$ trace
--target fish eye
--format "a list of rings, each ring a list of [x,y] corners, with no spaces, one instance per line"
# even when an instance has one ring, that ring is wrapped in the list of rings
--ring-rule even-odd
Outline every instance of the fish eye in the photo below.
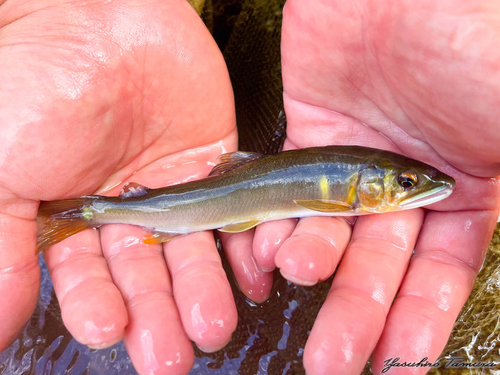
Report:
[[[413,188],[417,183],[418,182],[417,175],[413,172],[402,172],[398,177],[398,182],[402,188],[403,187],[406,190]]]

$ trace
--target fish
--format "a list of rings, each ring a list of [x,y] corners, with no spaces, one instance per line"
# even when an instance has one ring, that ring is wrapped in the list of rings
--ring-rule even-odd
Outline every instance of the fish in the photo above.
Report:
[[[381,213],[417,208],[437,202],[449,196],[455,187],[455,179],[422,162],[388,151],[358,146],[325,146],[286,151],[273,155],[239,151],[220,155],[215,166],[207,178],[156,189],[152,189],[136,183],[126,183],[119,196],[112,197],[93,195],[70,199],[41,202],[37,216],[39,252],[87,228],[98,228],[102,225],[115,223],[138,225],[151,231],[142,241],[147,244],[161,243],[192,232],[217,229],[222,232],[235,233],[248,230],[261,223],[288,218],[299,218],[313,216],[352,216]]]

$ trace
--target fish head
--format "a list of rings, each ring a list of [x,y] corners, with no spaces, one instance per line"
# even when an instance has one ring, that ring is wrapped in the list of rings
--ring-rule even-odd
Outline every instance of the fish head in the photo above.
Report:
[[[412,160],[412,163],[393,163],[393,165],[385,169],[384,180],[384,201],[388,208],[392,208],[390,211],[411,209],[428,205],[437,202],[446,198],[452,193],[455,185],[455,180],[451,177],[433,167],[423,163]]]
[[[424,163],[398,155],[393,157],[383,160],[377,165],[370,165],[364,168],[358,175],[357,194],[357,201],[361,212],[388,212],[416,208],[434,203],[447,197],[452,193],[455,183],[453,178]]]

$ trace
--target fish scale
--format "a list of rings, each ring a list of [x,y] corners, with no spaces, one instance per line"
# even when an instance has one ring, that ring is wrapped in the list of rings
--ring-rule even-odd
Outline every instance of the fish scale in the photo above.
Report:
[[[86,228],[115,223],[139,225],[153,231],[153,238],[148,237],[146,244],[170,240],[174,236],[198,231],[216,229],[226,232],[240,232],[266,221],[313,216],[347,216],[389,212],[418,207],[446,198],[454,189],[454,180],[431,166],[392,152],[356,146],[328,146],[287,151],[274,155],[238,152],[222,155],[208,178],[153,190],[134,183],[126,185],[119,197],[89,196],[72,199],[41,203],[38,218],[38,250],[42,250]]]

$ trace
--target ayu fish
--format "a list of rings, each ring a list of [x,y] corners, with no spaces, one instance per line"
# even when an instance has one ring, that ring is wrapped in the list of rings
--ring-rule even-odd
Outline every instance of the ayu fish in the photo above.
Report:
[[[85,229],[111,223],[134,224],[148,229],[153,233],[144,239],[144,243],[158,243],[167,241],[176,236],[199,231],[215,229],[231,233],[245,231],[263,222],[295,217],[322,216],[348,216],[396,211],[415,208],[437,202],[449,196],[452,192],[455,182],[451,177],[424,163],[391,152],[357,146],[329,146],[294,150],[266,156],[258,153],[234,152],[219,156],[218,163],[207,178],[157,189],[151,189],[135,183],[126,184],[119,197],[92,196],[41,203],[38,215],[38,252]]]

